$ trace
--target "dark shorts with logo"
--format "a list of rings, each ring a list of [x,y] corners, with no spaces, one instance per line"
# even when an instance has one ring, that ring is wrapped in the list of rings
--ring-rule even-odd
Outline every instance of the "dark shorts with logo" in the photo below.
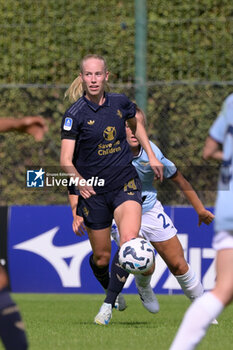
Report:
[[[109,227],[112,223],[114,210],[121,204],[126,201],[131,200],[135,201],[142,205],[141,190],[141,183],[139,178],[134,178],[127,183],[124,187],[105,193],[95,195],[85,200],[82,196],[79,196],[78,204],[77,209],[77,215],[82,216],[84,220],[85,225],[90,228],[96,230],[103,229]]]

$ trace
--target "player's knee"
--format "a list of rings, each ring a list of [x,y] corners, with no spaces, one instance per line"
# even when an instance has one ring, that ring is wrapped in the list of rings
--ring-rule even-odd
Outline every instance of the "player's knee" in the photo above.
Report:
[[[138,237],[138,232],[135,228],[135,230],[125,231],[121,232],[120,235],[120,239],[121,245],[125,243],[126,242],[130,241],[130,240],[135,238]]]
[[[174,275],[183,275],[187,272],[189,268],[187,262],[183,259],[178,259],[174,264],[170,265],[169,270],[170,268],[171,273]]]
[[[109,263],[111,255],[109,252],[105,252],[101,254],[98,254],[94,255],[94,259],[95,265],[101,268],[107,266]]]

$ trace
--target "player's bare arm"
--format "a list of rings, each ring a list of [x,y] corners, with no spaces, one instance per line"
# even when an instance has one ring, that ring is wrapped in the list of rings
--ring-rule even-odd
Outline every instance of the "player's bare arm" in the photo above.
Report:
[[[45,133],[48,131],[48,127],[43,117],[39,116],[26,116],[22,118],[14,118],[10,117],[6,118],[0,118],[0,132],[17,131],[27,133],[33,136],[36,142],[37,141],[42,141]]]
[[[203,204],[199,198],[197,194],[191,185],[184,177],[179,170],[177,173],[171,178],[176,185],[180,188],[190,203],[196,211],[198,215],[199,220],[198,221],[198,226],[200,226],[202,222],[208,225],[213,221],[214,217],[213,213],[212,213],[206,209],[205,208]]]
[[[223,153],[220,145],[217,141],[212,138],[213,137],[208,136],[206,140],[205,145],[203,149],[203,157],[206,161],[207,160],[211,158],[214,159],[219,160],[221,161],[223,157]]]
[[[154,172],[156,178],[160,179],[161,183],[163,179],[163,165],[156,157],[150,145],[148,137],[144,126],[142,122],[139,118],[134,117],[127,120],[128,125],[139,142],[147,154],[149,159],[150,165]]]
[[[61,147],[60,164],[63,170],[70,176],[71,173],[74,178],[79,178],[79,184],[81,179],[83,179],[83,177],[77,171],[72,162],[75,145],[75,140],[65,139],[63,139],[61,143]],[[83,185],[82,187],[80,184],[78,188],[81,196],[86,199],[96,194],[92,186]]]

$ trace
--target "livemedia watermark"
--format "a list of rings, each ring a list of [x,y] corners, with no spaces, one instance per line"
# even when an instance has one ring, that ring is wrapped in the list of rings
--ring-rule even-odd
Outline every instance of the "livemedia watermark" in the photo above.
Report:
[[[92,176],[91,178],[87,179],[76,177],[75,178],[75,174],[69,174],[61,172],[54,172],[56,173],[46,172],[43,168],[39,168],[41,169],[27,170],[26,181],[26,188],[43,188],[48,187],[46,188],[57,187],[70,187],[74,186],[77,187],[82,186],[103,187],[105,184],[105,180],[100,178],[97,176]]]

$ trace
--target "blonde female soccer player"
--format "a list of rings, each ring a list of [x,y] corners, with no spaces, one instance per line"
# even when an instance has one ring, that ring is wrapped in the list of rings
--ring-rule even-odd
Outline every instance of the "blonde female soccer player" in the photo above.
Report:
[[[135,119],[136,107],[125,95],[106,92],[106,84],[108,80],[109,74],[104,58],[97,55],[88,55],[81,61],[80,73],[71,85],[67,93],[74,102],[70,108],[66,111],[62,121],[61,138],[62,136],[60,163],[64,170],[78,180],[78,189],[80,193],[77,210],[82,214],[92,248],[93,254],[90,259],[90,265],[95,275],[105,289],[109,285],[109,263],[111,252],[111,244],[110,233],[113,217],[118,225],[120,236],[120,244],[138,236],[141,220],[141,184],[136,171],[132,164],[132,155],[126,140],[125,125],[126,120],[134,131],[148,155],[149,161],[156,176],[162,180],[162,165],[155,156],[152,150],[143,124]],[[95,179],[93,186],[89,184]]]

